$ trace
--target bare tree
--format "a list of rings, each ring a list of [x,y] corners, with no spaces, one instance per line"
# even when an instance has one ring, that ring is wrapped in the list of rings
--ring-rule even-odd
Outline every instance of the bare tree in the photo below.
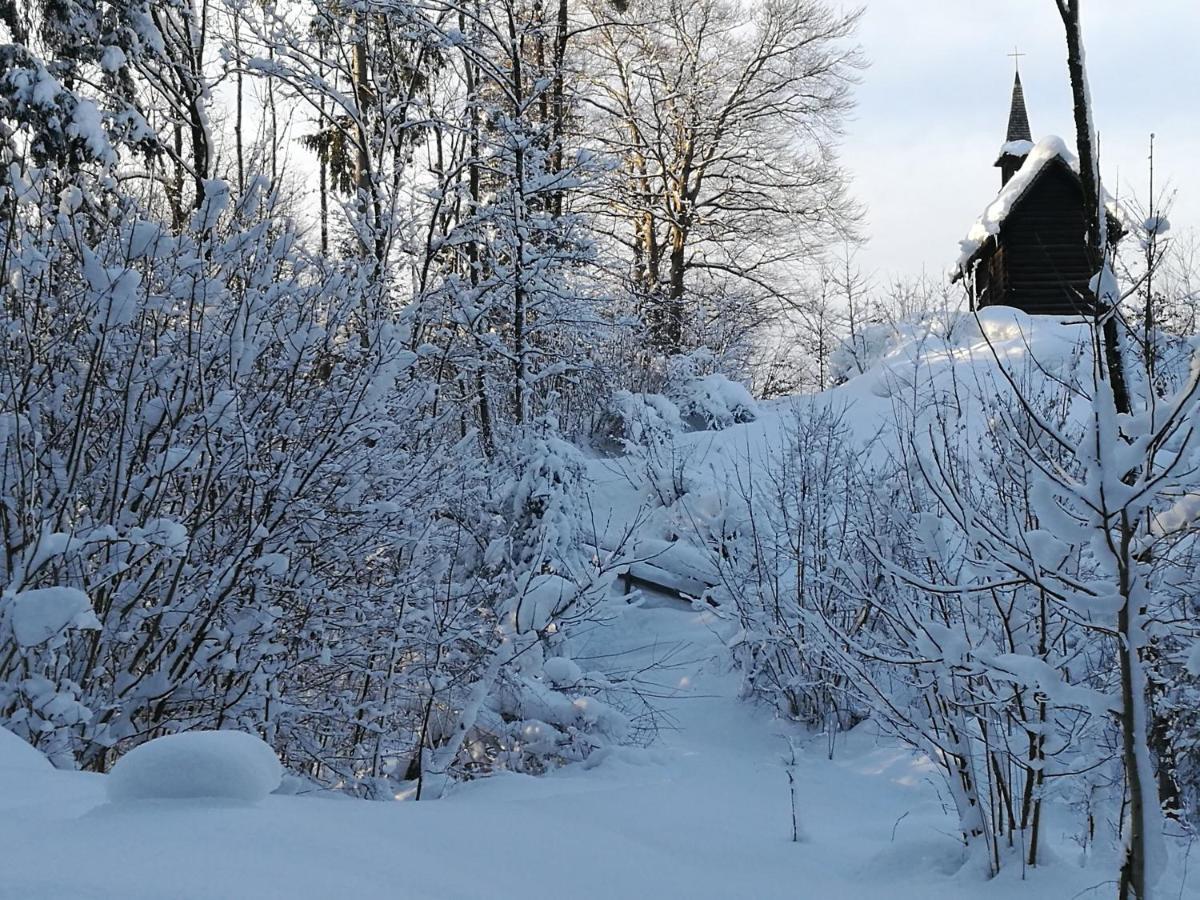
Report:
[[[729,0],[669,1],[660,12],[635,5],[630,12],[641,19],[599,26],[592,46],[597,62],[598,144],[622,160],[605,211],[616,219],[612,232],[631,250],[634,288],[644,307],[654,345],[671,353],[686,349],[689,331],[694,329],[698,294],[709,284],[733,285],[754,303],[783,298],[791,268],[849,229],[856,215],[832,149],[862,57],[849,42],[860,13],[837,13],[819,0],[771,0],[753,7]]]

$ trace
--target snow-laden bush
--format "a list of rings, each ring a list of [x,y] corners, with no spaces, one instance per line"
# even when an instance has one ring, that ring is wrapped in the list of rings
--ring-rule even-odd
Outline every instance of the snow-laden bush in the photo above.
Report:
[[[193,731],[162,736],[134,748],[118,760],[106,779],[106,791],[111,802],[122,802],[144,800],[222,799],[253,803],[264,798],[280,785],[283,770],[273,750],[257,735],[236,731]]]
[[[562,699],[565,682],[527,715],[511,702],[510,680],[523,680],[519,696],[536,696],[543,680],[529,665],[546,642],[602,591],[572,560],[582,542],[567,536],[580,509],[546,507],[541,532],[517,533],[539,494],[508,504],[514,471],[536,484],[554,478],[512,447],[540,410],[573,409],[576,424],[593,414],[592,397],[608,395],[614,315],[599,315],[612,296],[588,271],[595,254],[585,218],[559,206],[590,174],[584,154],[546,152],[545,122],[526,90],[507,90],[513,69],[491,64],[508,51],[488,40],[456,42],[471,68],[491,83],[485,105],[450,104],[443,125],[474,130],[473,159],[487,161],[484,189],[457,165],[413,193],[410,141],[370,141],[373,178],[351,184],[335,120],[315,139],[330,177],[321,232],[308,243],[250,157],[228,181],[233,155],[215,152],[221,128],[206,108],[208,76],[193,67],[193,9],[174,8],[164,21],[142,14],[103,35],[92,13],[57,19],[44,61],[16,43],[0,50],[7,67],[0,89],[0,658],[0,721],[62,765],[104,770],[113,759],[161,733],[218,728],[260,732],[299,775],[352,793],[388,799],[449,755],[434,777],[540,765],[541,748],[463,761],[462,734],[484,709],[507,751],[516,746],[516,720],[526,718],[595,735],[601,719]],[[292,24],[260,4],[231,50],[240,69],[342,104],[346,96],[336,78],[312,78],[313,54],[279,38]],[[408,103],[372,103],[356,117],[356,135],[413,134]],[[445,37],[423,11],[386,13],[425,60],[438,56]],[[554,80],[516,72],[521,86],[549,92]],[[164,155],[178,126],[191,134],[190,146]],[[277,50],[269,72],[259,65],[257,40]],[[488,554],[498,537],[512,537],[513,554]],[[339,204],[338,189],[363,200]],[[75,601],[87,595],[95,618]]]
[[[929,329],[879,364],[878,369],[909,367],[911,394],[893,396],[892,413],[870,443],[855,447],[853,421],[814,404],[782,428],[782,441],[746,461],[714,514],[692,516],[720,573],[720,611],[739,620],[733,648],[751,692],[829,734],[864,713],[926,755],[942,774],[964,841],[980,867],[994,872],[1019,860],[1026,867],[1042,863],[1048,805],[1068,804],[1079,811],[1077,838],[1084,847],[1124,841],[1135,815],[1151,838],[1161,834],[1159,807],[1193,812],[1196,806],[1195,621],[1197,453],[1189,438],[1200,415],[1196,364],[1157,368],[1158,383],[1128,367],[1133,415],[1119,415],[1104,364],[1090,358],[1103,336],[1088,328],[995,308],[963,321],[951,335]],[[1140,815],[1131,812],[1129,787],[1135,777],[1142,786]]]
[[[637,393],[621,390],[613,393],[605,409],[599,417],[593,431],[593,436],[601,448],[613,452],[628,452],[638,447],[645,447],[662,442],[666,438],[683,430],[683,424],[678,407],[663,395],[650,393]]]
[[[472,778],[500,768],[537,774],[558,764],[585,759],[595,748],[627,739],[627,718],[604,696],[614,689],[601,674],[582,671],[571,659],[573,629],[602,615],[616,572],[616,560],[588,549],[584,529],[588,511],[581,504],[582,457],[577,449],[560,438],[552,420],[541,420],[521,430],[507,459],[496,459],[490,472],[494,498],[475,538],[485,550],[473,575],[487,612],[482,627],[475,632],[471,650],[477,655],[470,670],[453,680],[444,676],[431,679],[424,698],[426,728],[417,743],[425,749],[412,768],[418,780],[417,796],[437,796],[450,778]]]
[[[831,352],[829,357],[830,379],[833,384],[840,384],[856,376],[863,374],[876,365],[907,337],[889,323],[873,323],[863,327],[843,338]]]
[[[271,684],[285,650],[275,637],[359,577],[349,564],[335,581],[321,570],[330,556],[355,557],[369,533],[358,501],[380,467],[364,446],[378,437],[382,404],[410,360],[387,327],[359,320],[354,274],[327,269],[298,249],[294,228],[274,216],[271,197],[258,186],[235,202],[224,185],[214,182],[190,226],[176,235],[158,227],[136,205],[73,187],[56,196],[50,172],[32,170],[19,175],[28,186],[7,222],[6,290],[0,344],[0,496],[27,498],[0,516],[1,570],[20,653],[0,656],[0,721],[37,742],[53,759],[99,766],[111,747],[161,729],[272,715],[257,695]],[[21,634],[26,608],[56,616],[39,620],[46,639]],[[95,618],[81,606],[84,593],[91,598]]]
[[[506,583],[511,584],[511,598],[502,608],[500,625],[503,636],[498,652],[504,661],[498,677],[496,695],[479,724],[485,730],[474,740],[473,754],[483,748],[504,760],[505,768],[536,772],[556,762],[583,760],[595,747],[624,740],[628,727],[625,717],[601,697],[609,685],[596,673],[585,674],[570,658],[572,626],[599,617],[617,571],[588,550],[585,535],[586,509],[582,507],[584,469],[579,450],[557,436],[552,420],[534,424],[517,444],[511,468],[514,474],[503,497],[507,527],[488,555],[502,563]],[[553,660],[547,672],[546,658]]]
[[[467,682],[486,659],[492,600],[485,590],[477,533],[487,531],[490,476],[473,441],[444,441],[437,416],[416,413],[431,394],[419,357],[405,348],[405,323],[384,313],[366,268],[327,263],[308,254],[261,184],[235,198],[223,184],[210,183],[204,205],[181,231],[161,226],[152,213],[84,178],[58,195],[51,172],[11,168],[5,174],[21,179],[20,199],[0,223],[5,236],[0,337],[0,499],[0,530],[0,721],[62,765],[104,769],[112,757],[161,732],[221,727],[260,731],[304,774],[355,792],[388,797],[438,725],[426,702],[430,684]]]
[[[0,710],[9,710],[6,725],[39,745],[54,762],[70,766],[75,758],[59,730],[78,729],[88,722],[93,713],[81,700],[85,693],[77,681],[70,652],[71,645],[81,639],[93,638],[101,626],[85,593],[75,588],[56,586],[14,591],[10,589],[0,593],[0,647],[6,647],[6,660],[0,672],[20,673],[23,677],[0,678]]]
[[[779,421],[779,427],[755,453],[737,461],[742,473],[713,486],[714,494],[708,505],[691,504],[691,517],[705,541],[711,566],[719,578],[714,594],[723,613],[740,624],[731,648],[741,673],[745,694],[771,703],[783,715],[831,733],[853,726],[864,714],[864,707],[850,698],[832,671],[833,665],[810,616],[816,612],[848,629],[861,610],[845,596],[846,585],[838,566],[843,559],[856,558],[862,566],[871,567],[858,534],[856,516],[866,481],[859,462],[863,448],[856,447],[847,414],[816,406]]]
[[[671,358],[667,363],[666,396],[675,406],[682,421],[694,429],[723,429],[735,424],[754,420],[758,416],[757,404],[745,386],[715,370],[716,358],[708,349],[702,348],[691,353]]]
[[[744,385],[733,381],[718,372],[687,381],[672,390],[672,398],[679,409],[681,418],[696,429],[723,429],[735,424],[753,421],[758,415],[757,404]]]

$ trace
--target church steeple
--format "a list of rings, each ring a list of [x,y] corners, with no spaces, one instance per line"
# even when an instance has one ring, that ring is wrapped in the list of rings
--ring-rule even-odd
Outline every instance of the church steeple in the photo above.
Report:
[[[1032,135],[1028,117],[1022,85],[1018,71],[1015,77],[1006,138],[995,166],[1002,169],[1002,186],[1006,184],[1019,169],[1032,148]]]
[[[1032,142],[1032,136],[1023,92],[1023,88],[1018,71],[1015,76],[1011,106],[1006,139],[1006,143],[1021,141]]]

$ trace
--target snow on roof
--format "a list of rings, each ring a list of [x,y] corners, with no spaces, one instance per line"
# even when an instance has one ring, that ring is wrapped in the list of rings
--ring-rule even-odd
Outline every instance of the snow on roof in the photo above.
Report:
[[[952,271],[961,277],[972,259],[992,236],[999,234],[1002,225],[1017,203],[1049,163],[1059,159],[1078,175],[1079,167],[1078,159],[1061,137],[1051,135],[1041,139],[1028,150],[1028,155],[1021,167],[1005,185],[972,227],[964,240],[960,241],[960,255]],[[1130,221],[1124,209],[1104,190],[1103,197],[1109,216],[1119,222],[1126,231],[1130,230]],[[1017,141],[1004,144],[1001,152],[1023,151],[1029,142]],[[1014,152],[1015,156],[1024,152]]]
[[[960,242],[960,254],[955,269],[961,273],[990,237],[999,233],[1003,223],[1018,201],[1050,162],[1056,159],[1063,161],[1077,173],[1079,169],[1077,160],[1061,137],[1047,136],[1034,144],[1022,166],[1005,185],[969,231],[965,239]]]
[[[1032,152],[1035,146],[1033,142],[1028,140],[1015,140],[1006,142],[1001,146],[1000,157],[1008,156],[1023,157]]]

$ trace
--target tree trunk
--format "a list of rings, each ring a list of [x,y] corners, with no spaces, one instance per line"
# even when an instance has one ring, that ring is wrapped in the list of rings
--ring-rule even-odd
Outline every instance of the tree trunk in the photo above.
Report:
[[[1138,663],[1134,656],[1138,649],[1130,645],[1132,616],[1127,602],[1118,615],[1121,646],[1120,669],[1122,716],[1122,752],[1129,797],[1128,833],[1126,839],[1126,850],[1120,871],[1118,900],[1147,900],[1145,892],[1145,852],[1146,836],[1143,832],[1145,792],[1140,775],[1135,732],[1136,709],[1139,699],[1136,695],[1134,673]]]
[[[662,314],[661,347],[669,353],[680,353],[683,349],[683,330],[687,237],[686,229],[678,224],[671,227],[669,264],[668,289]]]
[[[1141,611],[1133,607],[1129,546],[1131,535],[1128,523],[1124,523],[1121,546],[1120,593],[1124,601],[1118,616],[1121,695],[1122,753],[1129,799],[1125,856],[1119,873],[1119,900],[1148,900],[1146,890],[1147,817],[1146,813],[1147,793],[1153,791],[1153,783],[1145,784],[1142,756],[1147,753],[1145,719],[1146,694],[1141,660],[1138,622]],[[1080,0],[1056,0],[1065,27],[1085,212],[1088,244],[1095,271],[1100,272],[1107,262],[1106,220],[1100,204],[1100,185],[1094,143],[1095,137],[1086,76],[1080,18]],[[1117,412],[1127,414],[1131,407],[1122,364],[1120,342],[1115,316],[1107,316],[1097,291],[1097,316],[1105,316],[1102,332],[1104,350]]]
[[[1068,65],[1072,94],[1089,255],[1093,273],[1100,273],[1107,263],[1108,247],[1106,214],[1102,212],[1095,133],[1086,72],[1080,15],[1080,0],[1056,0],[1065,28],[1068,53]],[[1120,345],[1120,337],[1114,315],[1109,317],[1102,298],[1097,291],[1095,299],[1097,316],[1105,316],[1103,328],[1103,343],[1105,358],[1119,414],[1128,414],[1131,410]]]
[[[566,121],[565,76],[564,70],[568,36],[568,0],[559,0],[558,5],[553,50],[552,120],[550,172],[556,175],[562,172],[564,162],[563,143]],[[562,216],[564,191],[556,188],[551,197],[551,211],[554,216]]]

